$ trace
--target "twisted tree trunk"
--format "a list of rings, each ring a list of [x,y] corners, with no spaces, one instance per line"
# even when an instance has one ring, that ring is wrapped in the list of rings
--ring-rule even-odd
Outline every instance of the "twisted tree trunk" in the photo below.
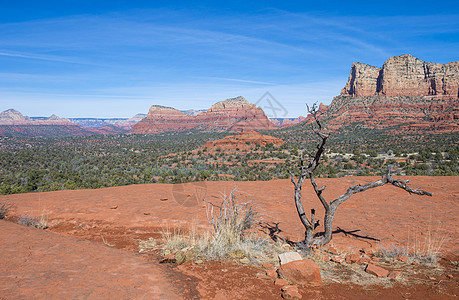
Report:
[[[347,200],[354,194],[385,185],[390,184],[403,189],[412,194],[432,196],[432,194],[423,190],[413,189],[407,186],[409,180],[403,181],[392,177],[389,170],[387,175],[376,181],[360,185],[360,184],[349,187],[346,192],[329,203],[324,198],[322,194],[326,187],[324,186],[320,188],[316,184],[313,173],[319,164],[320,158],[325,149],[325,145],[329,135],[322,132],[322,126],[317,117],[318,112],[315,103],[310,110],[308,106],[308,112],[313,115],[317,127],[311,126],[314,133],[319,136],[321,140],[313,159],[309,163],[306,168],[302,157],[300,161],[300,175],[297,181],[295,181],[293,172],[290,172],[292,184],[294,184],[295,192],[294,196],[296,208],[301,221],[305,229],[305,239],[302,244],[307,247],[314,245],[322,246],[330,242],[332,238],[332,229],[334,216],[339,206]],[[302,202],[302,193],[301,191],[304,181],[309,178],[315,192],[325,210],[324,223],[324,233],[321,237],[316,237],[315,230],[319,223],[315,218],[315,209],[311,209],[311,215],[310,220],[306,216]]]

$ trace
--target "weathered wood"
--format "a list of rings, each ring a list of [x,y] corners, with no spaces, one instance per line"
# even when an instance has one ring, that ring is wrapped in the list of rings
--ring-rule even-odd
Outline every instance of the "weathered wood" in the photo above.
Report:
[[[349,187],[346,192],[329,203],[325,199],[321,193],[325,190],[325,186],[319,188],[316,183],[313,174],[319,164],[321,156],[325,150],[326,142],[329,136],[322,131],[322,125],[317,116],[318,112],[315,103],[310,109],[308,106],[308,112],[313,115],[317,127],[311,124],[313,132],[321,139],[316,152],[312,161],[305,168],[303,158],[300,159],[300,175],[296,183],[293,172],[290,172],[291,177],[291,181],[294,185],[294,195],[295,205],[299,216],[302,223],[305,228],[305,240],[301,244],[309,247],[313,245],[324,245],[330,242],[332,238],[334,216],[339,206],[350,198],[354,194],[366,191],[366,190],[382,186],[386,184],[390,184],[403,189],[411,194],[433,196],[430,192],[425,191],[408,187],[409,180],[403,181],[392,177],[389,170],[388,174],[384,176],[379,180],[361,185],[360,184]],[[315,192],[325,210],[324,221],[324,233],[321,237],[316,237],[315,230],[318,226],[319,222],[315,220],[315,208],[311,209],[311,220],[307,219],[302,202],[302,194],[301,189],[304,182],[308,177]]]

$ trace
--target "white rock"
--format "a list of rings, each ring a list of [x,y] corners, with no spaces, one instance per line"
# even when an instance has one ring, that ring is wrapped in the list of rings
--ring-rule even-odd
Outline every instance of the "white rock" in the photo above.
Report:
[[[280,262],[281,265],[288,263],[293,261],[302,260],[302,259],[301,255],[297,252],[287,252],[278,255]]]

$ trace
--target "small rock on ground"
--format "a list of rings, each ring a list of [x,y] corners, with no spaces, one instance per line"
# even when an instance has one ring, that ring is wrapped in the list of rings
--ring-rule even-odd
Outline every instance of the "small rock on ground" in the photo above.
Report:
[[[289,263],[281,265],[278,271],[280,276],[286,279],[290,282],[296,284],[304,286],[320,286],[322,283],[319,267],[313,260],[309,259],[304,259],[299,261],[293,261]]]
[[[302,259],[301,255],[297,252],[287,252],[278,255],[280,262],[281,265],[289,263],[289,262],[302,260]]]
[[[368,264],[365,270],[368,273],[378,277],[378,278],[387,277],[389,273],[389,271],[379,266],[372,264]]]
[[[301,299],[302,297],[298,290],[298,287],[294,285],[288,285],[283,287],[282,288],[282,298],[287,299]]]

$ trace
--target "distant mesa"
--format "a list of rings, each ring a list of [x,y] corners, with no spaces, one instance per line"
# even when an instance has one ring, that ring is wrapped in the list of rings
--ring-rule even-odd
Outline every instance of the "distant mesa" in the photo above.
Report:
[[[30,117],[22,115],[19,111],[13,109],[9,109],[0,113],[0,136],[19,137],[55,137],[78,136],[98,135],[121,134],[128,132],[132,125],[125,129],[121,126],[119,127],[109,124],[101,122],[99,119],[77,119],[80,124],[97,124],[93,127],[89,126],[87,128],[83,128],[69,119],[59,117],[53,114],[49,117]],[[125,122],[129,121],[134,123],[136,117],[129,119],[119,119]],[[129,120],[134,119],[133,122]]]
[[[459,61],[444,64],[425,62],[408,54],[390,58],[379,68],[360,63],[353,63],[349,78],[340,95],[334,98],[327,110],[328,127],[333,130],[353,124],[361,124],[368,128],[384,129],[390,127],[398,131],[418,131],[428,133],[436,133],[457,132],[459,128]]]
[[[188,110],[184,110],[180,111],[187,115],[190,116],[195,116],[207,110],[198,110],[190,109]]]
[[[425,62],[408,54],[390,57],[381,68],[358,62],[353,62],[347,82],[339,96],[335,96],[329,107],[321,103],[319,107],[320,114],[330,130],[336,130],[346,126],[355,125],[373,129],[388,129],[399,132],[412,131],[423,133],[450,133],[459,131],[459,61],[444,64]],[[137,134],[153,134],[183,132],[244,132],[275,129],[313,122],[311,115],[294,119],[282,118],[269,120],[263,110],[240,96],[215,103],[208,110],[178,110],[171,107],[156,105],[151,106],[147,114],[138,114],[131,118],[75,118],[67,119],[52,115],[48,117],[27,117],[12,108],[0,113],[0,136],[61,136],[103,134],[118,134],[126,132]]]
[[[32,118],[23,115],[18,111],[14,109],[9,109],[0,113],[0,125],[75,125],[70,120],[65,118],[61,118],[53,114],[49,117],[38,117]]]
[[[174,108],[157,105],[152,105],[146,118],[133,126],[131,133],[142,134],[155,134],[167,132],[183,132],[192,130],[208,132],[244,132],[250,130],[265,130],[276,129],[266,116],[262,109],[253,104],[249,103],[244,97],[240,97],[233,98],[218,102],[206,111],[201,111],[197,114],[185,113]]]
[[[271,118],[270,121],[277,127],[288,127],[292,126],[305,122],[306,118],[304,116],[300,116],[297,118]]]
[[[259,133],[255,131],[251,130],[246,132],[231,136],[226,136],[225,138],[213,141],[208,141],[202,149],[212,153],[220,151],[231,151],[231,152],[247,150],[248,151],[253,149],[257,147],[257,146],[264,147],[269,144],[271,144],[274,146],[280,146],[284,144],[284,141],[281,139]]]
[[[132,117],[128,119],[129,118],[71,118],[70,120],[76,124],[86,129],[92,130],[108,126],[114,126],[127,131],[131,130],[133,126],[147,116],[146,114],[141,114],[139,113]]]

